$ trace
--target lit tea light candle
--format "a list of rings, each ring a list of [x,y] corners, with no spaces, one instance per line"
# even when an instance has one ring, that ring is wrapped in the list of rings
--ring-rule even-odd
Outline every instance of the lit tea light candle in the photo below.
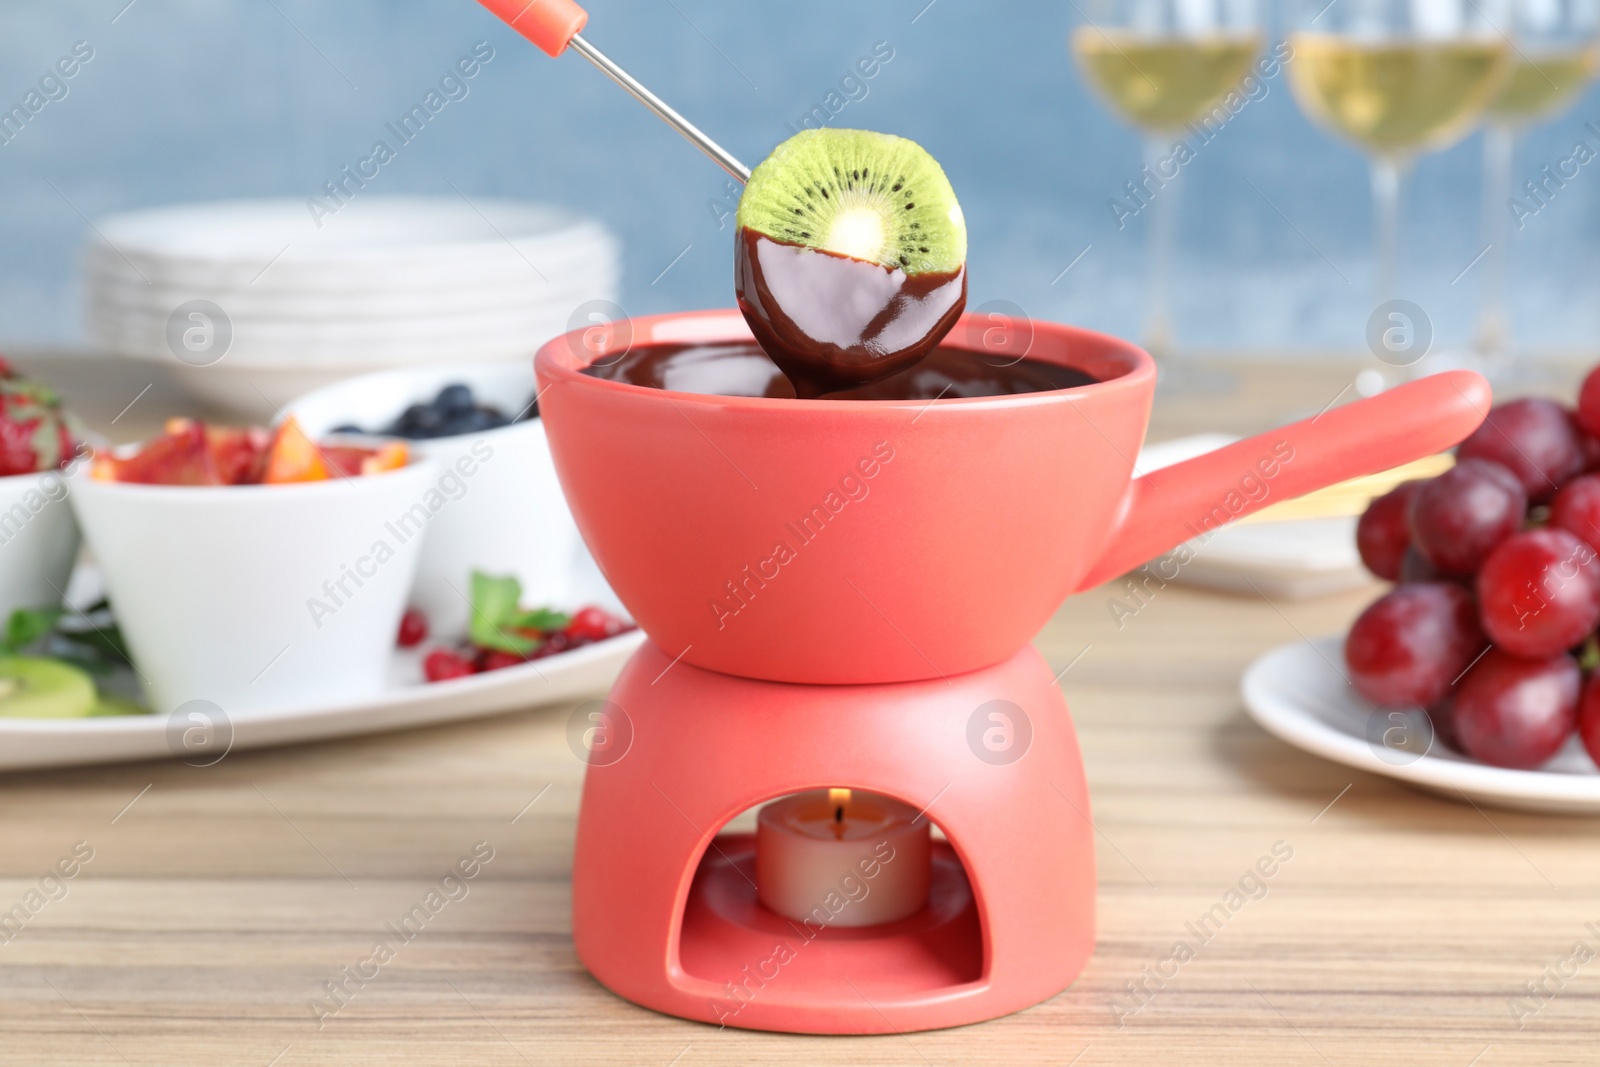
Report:
[[[787,918],[817,926],[861,927],[897,921],[927,906],[931,860],[930,825],[914,808],[892,798],[848,789],[828,789],[795,794],[765,805],[759,812],[756,845],[756,879],[759,901],[768,909]]]

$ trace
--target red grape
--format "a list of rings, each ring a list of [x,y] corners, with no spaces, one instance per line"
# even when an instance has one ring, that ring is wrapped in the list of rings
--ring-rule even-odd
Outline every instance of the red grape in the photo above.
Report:
[[[1445,698],[1453,682],[1485,646],[1470,593],[1447,581],[1401,585],[1370,605],[1352,625],[1344,649],[1353,685],[1363,697],[1382,707],[1432,707]]]
[[[1483,424],[1458,447],[1457,457],[1487,459],[1501,464],[1515,474],[1532,502],[1539,503],[1549,499],[1559,487],[1583,469],[1584,457],[1577,429],[1567,411],[1553,401],[1541,398],[1523,398],[1493,407]]]
[[[1600,765],[1600,674],[1592,674],[1583,686],[1578,715],[1578,732],[1585,748],[1594,762]]]
[[[1359,554],[1365,566],[1377,577],[1390,581],[1399,581],[1402,559],[1411,541],[1407,515],[1411,498],[1421,482],[1407,481],[1371,501],[1358,522],[1356,536]]]
[[[1516,478],[1498,464],[1480,459],[1463,459],[1450,470],[1423,483],[1410,498],[1409,527],[1419,553],[1447,574],[1469,574],[1477,569],[1493,548],[1519,529],[1525,517],[1528,500]]]
[[[1470,669],[1457,689],[1454,701],[1454,727],[1464,752],[1480,760],[1502,767],[1530,769],[1545,763],[1560,749],[1575,727],[1582,674],[1573,658],[1565,653],[1540,660],[1521,659],[1494,648]]]
[[[1426,709],[1436,742],[1456,751],[1461,751],[1461,744],[1455,728],[1455,698],[1453,692],[1442,701]]]
[[[1583,475],[1566,484],[1556,495],[1551,505],[1549,525],[1572,533],[1592,546],[1600,546],[1600,475]]]
[[[1470,578],[1459,578],[1444,573],[1424,556],[1413,543],[1406,548],[1400,563],[1398,582],[1409,583],[1444,581],[1453,581],[1463,584],[1465,588],[1470,588]]]
[[[1596,366],[1586,377],[1581,386],[1575,415],[1577,424],[1590,435],[1600,438],[1600,366]]]
[[[1578,644],[1600,624],[1600,564],[1592,547],[1565,529],[1544,528],[1516,534],[1499,545],[1484,562],[1476,582],[1483,628],[1493,642],[1509,654],[1532,659],[1545,659]]]
[[[1586,432],[1579,432],[1580,443],[1584,460],[1583,471],[1593,471],[1600,467],[1600,439]]]

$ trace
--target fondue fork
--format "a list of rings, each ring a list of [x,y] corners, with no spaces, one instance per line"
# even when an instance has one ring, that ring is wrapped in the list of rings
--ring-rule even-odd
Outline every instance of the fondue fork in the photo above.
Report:
[[[569,46],[648,108],[741,184],[749,182],[750,170],[621,67],[582,37],[579,32],[586,24],[589,14],[573,0],[479,0],[483,5],[531,42],[553,57],[558,56]]]

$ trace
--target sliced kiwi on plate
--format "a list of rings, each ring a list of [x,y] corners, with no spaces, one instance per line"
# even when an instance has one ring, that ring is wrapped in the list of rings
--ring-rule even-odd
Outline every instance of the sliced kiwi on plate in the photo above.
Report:
[[[778,146],[752,173],[737,209],[736,225],[778,241],[874,263],[911,274],[952,273],[964,266],[967,252],[967,231],[956,195],[938,162],[917,143],[897,136],[867,131],[826,128],[802,131]]]
[[[58,660],[38,657],[12,656],[0,658],[0,718],[77,718],[91,714],[98,701],[96,687],[90,676],[77,668]]]

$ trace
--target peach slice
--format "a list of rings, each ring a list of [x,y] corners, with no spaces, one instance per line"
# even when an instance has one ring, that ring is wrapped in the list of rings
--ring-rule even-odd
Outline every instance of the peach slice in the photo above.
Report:
[[[269,450],[265,472],[262,478],[262,484],[280,484],[328,480],[332,476],[329,465],[318,448],[305,433],[296,419],[291,415],[279,426]]]
[[[405,443],[397,442],[386,442],[363,460],[360,466],[360,475],[370,475],[403,468],[409,460],[409,450]]]

